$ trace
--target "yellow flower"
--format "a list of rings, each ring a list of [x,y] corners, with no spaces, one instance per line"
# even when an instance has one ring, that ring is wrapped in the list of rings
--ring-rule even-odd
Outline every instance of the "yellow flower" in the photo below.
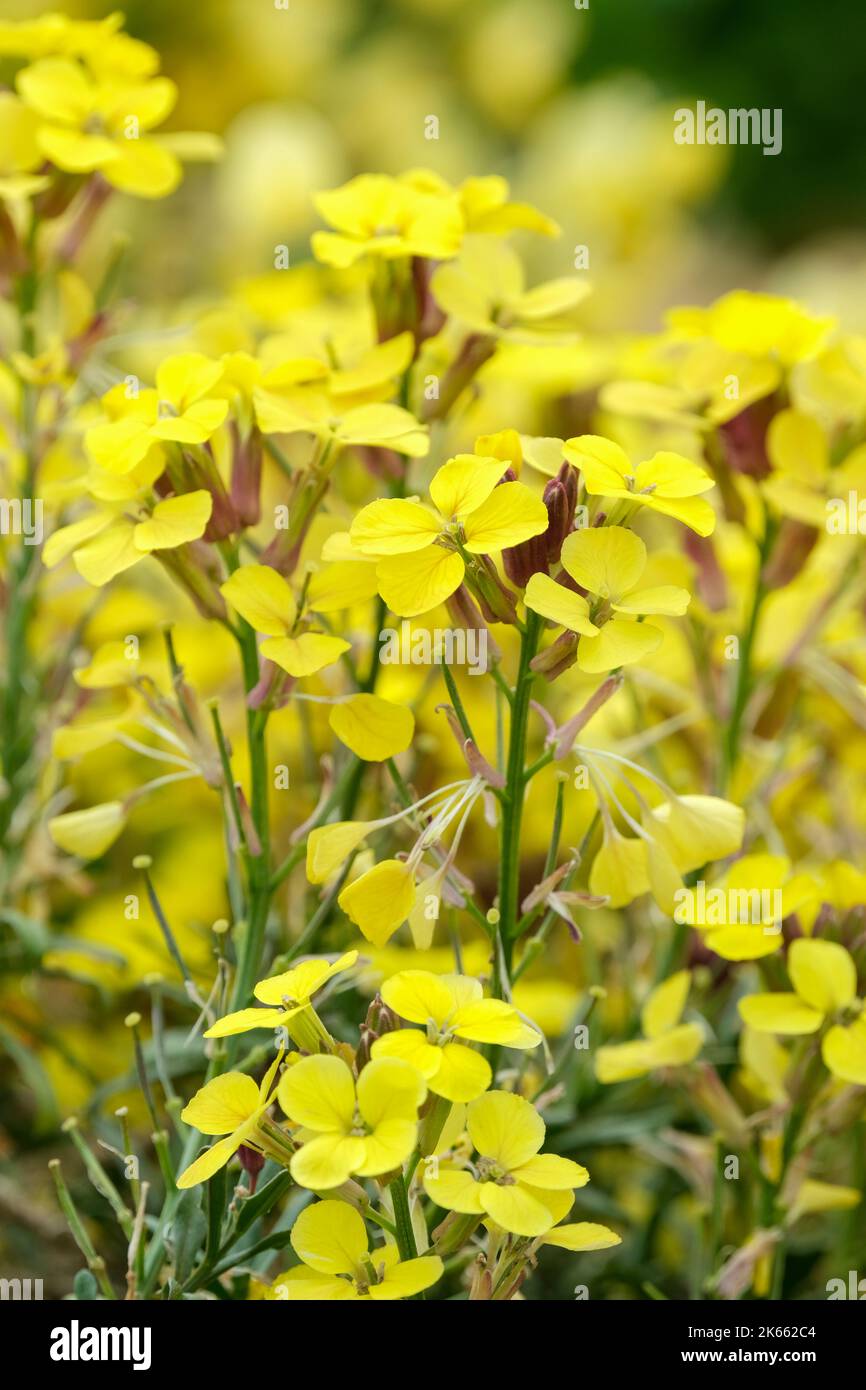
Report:
[[[397,705],[379,696],[368,693],[359,693],[343,699],[333,707],[329,716],[330,727],[340,740],[360,758],[366,761],[381,762],[406,750],[411,744],[415,729],[415,721],[411,710],[403,705]]]
[[[704,1034],[698,1023],[679,1023],[687,999],[691,981],[690,971],[685,970],[676,973],[650,992],[641,1011],[643,1039],[616,1045],[605,1045],[598,1050],[595,1062],[596,1076],[601,1083],[608,1084],[643,1076],[658,1068],[684,1065],[695,1059],[703,1046]]]
[[[96,859],[106,852],[122,833],[126,822],[126,813],[122,802],[111,801],[79,811],[67,812],[54,817],[48,821],[49,834],[56,845],[67,852],[85,859]]]
[[[417,616],[440,604],[460,587],[466,570],[463,555],[486,555],[520,543],[547,530],[548,516],[544,503],[519,481],[499,484],[506,467],[501,459],[459,454],[445,463],[434,476],[429,489],[435,511],[413,500],[383,499],[365,506],[354,520],[350,533],[352,545],[359,554],[380,557],[377,569],[380,594],[394,613],[405,617]]]
[[[816,318],[791,299],[736,289],[722,296],[707,308],[679,308],[669,312],[668,321],[672,328],[684,338],[709,337],[729,353],[741,353],[754,357],[774,357],[786,367],[816,355],[836,322],[832,317]]]
[[[677,519],[702,536],[711,534],[715,525],[715,514],[710,504],[698,495],[714,487],[713,479],[694,462],[678,454],[667,451],[658,452],[649,459],[634,465],[620,446],[600,436],[584,435],[567,440],[563,446],[564,457],[580,470],[588,494],[620,500],[626,513],[633,507],[645,507]]]
[[[560,559],[567,574],[598,600],[590,607],[586,599],[541,573],[531,576],[526,591],[526,607],[582,635],[577,654],[578,667],[588,673],[605,672],[638,660],[655,650],[663,639],[659,628],[636,620],[644,614],[683,615],[691,598],[685,589],[667,585],[640,589],[640,580],[646,565],[646,548],[642,540],[632,532],[618,525],[579,530],[565,539]]]
[[[311,238],[312,254],[324,263],[344,270],[366,255],[390,259],[415,256],[442,259],[455,255],[464,229],[460,208],[455,201],[418,190],[406,183],[386,175],[364,174],[335,189],[316,194],[313,200],[318,212],[335,231],[317,231]]]
[[[310,1017],[314,1012],[311,1006],[312,996],[321,989],[336,975],[351,968],[357,960],[359,953],[353,949],[332,962],[322,958],[306,960],[285,972],[258,983],[254,990],[255,997],[263,1003],[273,1007],[244,1009],[226,1015],[204,1033],[204,1037],[223,1037],[237,1034],[257,1028],[274,1028],[287,1027],[293,1019],[302,1022],[301,1016]]]
[[[763,854],[744,855],[733,864],[717,885],[684,889],[678,919],[706,932],[705,942],[709,949],[728,960],[757,959],[773,953],[783,945],[782,923],[785,918],[810,905],[818,905],[820,899],[819,884],[807,874],[791,875],[791,863],[783,856]]]
[[[313,379],[291,380],[296,364],[290,363],[267,374],[253,392],[256,419],[259,429],[265,434],[311,434],[325,444],[338,447],[363,446],[386,448],[411,457],[425,457],[429,447],[429,433],[409,411],[395,404],[372,402],[354,405],[351,392],[329,389],[326,367],[316,361],[305,363],[307,370],[315,369]]]
[[[523,1236],[539,1236],[551,1229],[562,1216],[562,1195],[587,1184],[590,1174],[580,1165],[559,1155],[539,1153],[545,1137],[545,1125],[537,1110],[525,1099],[502,1090],[484,1094],[467,1106],[467,1128],[477,1155],[471,1170],[442,1162],[426,1164],[424,1189],[435,1203],[446,1210],[487,1217],[506,1231]]]
[[[292,590],[284,577],[270,566],[254,564],[239,567],[220,587],[221,593],[246,622],[258,632],[267,635],[261,646],[261,654],[292,676],[298,678],[310,675],[337,661],[343,652],[350,650],[351,643],[326,633],[299,630],[301,619]]]
[[[866,1085],[866,1018],[861,1011],[862,1003],[857,997],[857,973],[855,963],[848,951],[839,943],[809,938],[799,938],[792,942],[788,954],[788,969],[794,993],[761,993],[747,996],[739,1001],[739,1012],[744,1022],[755,1031],[786,1035],[808,1035],[819,1031],[825,1022],[855,1012],[852,1022],[834,1022],[821,1040],[822,1060],[835,1077],[855,1085]]]
[[[189,493],[159,501],[137,521],[124,514],[108,510],[98,511],[53,533],[45,544],[44,557],[45,567],[52,568],[71,552],[76,569],[87,582],[101,587],[152,552],[175,549],[203,536],[212,510],[213,500],[211,494],[203,489]]]
[[[37,172],[45,161],[38,143],[39,119],[12,92],[4,91],[0,93],[0,199],[15,199],[33,195],[48,186],[50,178]]]
[[[281,1051],[258,1086],[249,1075],[234,1071],[215,1077],[197,1092],[181,1113],[183,1121],[208,1136],[227,1135],[186,1167],[177,1180],[177,1186],[182,1189],[192,1187],[207,1180],[230,1160],[242,1144],[259,1150],[269,1144],[259,1125],[274,1099],[273,1083],[282,1061]]]
[[[392,1301],[411,1297],[435,1284],[443,1272],[443,1261],[437,1256],[428,1255],[402,1262],[396,1246],[390,1243],[370,1249],[364,1220],[354,1207],[343,1201],[327,1199],[309,1206],[299,1213],[290,1232],[291,1243],[302,1264],[276,1277],[267,1294],[268,1299],[292,1301]]]
[[[427,169],[413,169],[402,175],[400,181],[421,192],[433,193],[445,198],[453,198],[458,201],[467,232],[503,236],[514,230],[524,230],[548,236],[558,236],[560,229],[554,221],[529,204],[509,201],[509,184],[502,176],[494,175],[467,178],[458,187],[453,188],[437,174]]]
[[[182,169],[176,149],[189,158],[214,158],[220,145],[213,137],[166,136],[149,139],[142,134],[163,121],[175,106],[178,90],[168,78],[158,77],[132,81],[96,77],[72,57],[51,56],[39,59],[16,75],[16,87],[25,104],[42,119],[36,136],[42,154],[58,168],[78,175],[99,171],[108,182],[120,190],[140,197],[157,198],[171,193],[181,181]]]
[[[570,316],[590,291],[586,281],[575,277],[560,278],[526,290],[521,259],[509,246],[491,236],[466,237],[457,260],[439,268],[432,277],[431,290],[441,308],[469,330],[524,343],[549,341],[551,334],[571,327]]]
[[[538,1243],[543,1246],[553,1246],[575,1252],[592,1252],[611,1248],[622,1243],[622,1238],[616,1232],[601,1224],[589,1222],[579,1222],[558,1225],[541,1237]]]
[[[401,1057],[422,1072],[431,1091],[453,1102],[473,1101],[489,1086],[493,1076],[487,1060],[460,1040],[524,1049],[540,1045],[541,1035],[524,1023],[514,1007],[501,1000],[484,998],[480,981],[464,975],[439,976],[423,970],[406,970],[394,975],[383,984],[380,993],[384,1002],[395,1014],[427,1030],[403,1029],[386,1033],[372,1044],[372,1057]]]
[[[829,448],[823,431],[816,420],[802,411],[787,408],[774,416],[767,431],[766,449],[773,471],[761,484],[761,490],[777,512],[814,528],[831,528],[833,499],[839,499],[844,517],[850,491],[861,495],[866,489],[866,446],[858,445],[837,467],[831,468]]]
[[[403,861],[388,859],[379,862],[344,888],[338,898],[339,905],[354,924],[359,927],[365,938],[377,946],[383,946],[409,916],[415,903],[415,877],[413,867]]]
[[[356,1083],[348,1066],[336,1056],[306,1056],[289,1069],[281,1079],[278,1096],[283,1112],[303,1130],[296,1137],[304,1141],[291,1160],[291,1174],[299,1185],[321,1191],[340,1186],[353,1174],[368,1178],[399,1168],[410,1156],[416,1144],[418,1110],[428,1091],[423,1077],[412,1065],[394,1058],[376,1059],[363,1068]]]
[[[126,397],[124,387],[116,387],[102,400],[106,410],[114,417],[107,423],[94,426],[85,433],[85,446],[98,467],[110,473],[126,474],[145,460],[152,447],[162,441],[186,444],[204,444],[225,421],[229,402],[212,395],[223,375],[223,365],[197,353],[184,353],[167,358],[157,367],[155,391],[147,388],[131,399]]]

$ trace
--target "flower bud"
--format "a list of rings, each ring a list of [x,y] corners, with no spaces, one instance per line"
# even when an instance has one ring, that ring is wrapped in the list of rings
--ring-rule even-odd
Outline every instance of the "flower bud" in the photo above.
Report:
[[[263,452],[261,435],[257,427],[253,428],[246,439],[242,438],[234,420],[231,424],[232,450],[232,461],[230,490],[231,500],[239,521],[244,526],[254,526],[259,522],[261,514],[260,491]]]
[[[251,1196],[255,1193],[258,1177],[265,1164],[265,1159],[262,1154],[246,1145],[242,1144],[238,1150],[238,1157],[242,1167],[249,1176],[249,1192]]]
[[[384,1003],[378,992],[369,1005],[364,1022],[361,1026],[359,1045],[356,1054],[356,1065],[358,1074],[370,1060],[372,1044],[387,1032],[395,1031],[401,1027],[400,1020]]]
[[[561,468],[559,474],[546,485],[543,494],[543,500],[548,511],[549,521],[547,531],[544,538],[546,545],[546,556],[548,563],[558,563],[563,543],[573,527],[578,494],[578,483],[576,470],[569,463],[564,463]]]
[[[769,424],[778,409],[778,403],[775,397],[771,396],[749,405],[737,415],[719,426],[719,436],[728,468],[760,480],[770,473],[770,465],[766,450],[766,437]]]
[[[765,586],[770,589],[785,587],[801,572],[818,538],[818,531],[813,527],[792,518],[785,518],[782,523],[773,549],[762,576]]]

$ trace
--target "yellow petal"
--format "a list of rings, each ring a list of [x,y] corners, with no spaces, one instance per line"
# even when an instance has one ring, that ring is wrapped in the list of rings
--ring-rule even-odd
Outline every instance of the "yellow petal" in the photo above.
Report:
[[[589,1174],[586,1168],[570,1159],[554,1154],[538,1154],[512,1172],[519,1184],[529,1184],[533,1189],[550,1190],[563,1190],[581,1188],[589,1182]]]
[[[653,810],[652,815],[665,826],[668,833],[667,842],[678,868],[685,873],[701,867],[706,862],[723,858],[738,851],[742,845],[745,823],[745,813],[741,808],[718,797],[695,795],[686,795],[664,802]]]
[[[177,188],[182,178],[182,166],[175,154],[152,139],[125,140],[121,139],[114,142],[115,158],[104,166],[104,174],[109,183],[121,191],[136,196],[151,198],[165,197]]]
[[[541,1035],[527,1028],[514,1007],[502,1000],[492,999],[479,999],[460,1005],[449,1022],[455,1036],[478,1042],[520,1047],[535,1046],[542,1042]],[[527,1032],[531,1035],[532,1041],[527,1040]]]
[[[355,550],[362,554],[381,556],[411,553],[428,547],[440,532],[441,523],[435,515],[417,502],[401,499],[381,499],[367,505],[359,512],[350,529],[350,538]]]
[[[156,378],[156,388],[160,400],[169,403],[180,413],[184,412],[189,406],[207,396],[223,375],[224,368],[221,362],[216,362],[199,352],[176,354],[164,359],[157,369]]]
[[[491,494],[508,466],[499,458],[480,457],[475,454],[461,454],[447,461],[436,473],[430,484],[430,497],[442,516],[448,520],[462,520],[477,509]]]
[[[319,613],[328,613],[351,607],[374,596],[377,591],[376,565],[361,561],[343,561],[327,565],[313,575],[307,590],[307,609]]]
[[[424,457],[429,449],[429,435],[426,428],[418,422],[410,412],[393,404],[366,404],[347,409],[335,431],[336,436],[342,443],[385,447],[411,457]]]
[[[549,517],[544,503],[521,482],[507,482],[495,488],[487,500],[471,513],[464,522],[465,548],[469,553],[486,554],[516,545],[547,530]]]
[[[393,859],[382,861],[343,889],[338,898],[339,905],[367,939],[377,946],[383,946],[407,918],[414,902],[415,889],[413,873],[405,863]]]
[[[779,950],[784,944],[783,934],[767,930],[761,923],[753,924],[724,926],[718,929],[709,931],[705,938],[705,943],[708,948],[724,959],[738,961],[761,959]]]
[[[436,1166],[430,1164],[428,1172],[426,1164],[423,1180],[424,1190],[434,1203],[444,1209],[466,1214],[481,1214],[483,1210],[480,1196],[481,1184],[477,1182],[470,1172],[448,1166],[443,1163]]]
[[[473,1101],[486,1091],[492,1080],[492,1072],[489,1064],[479,1052],[455,1042],[439,1048],[440,1066],[429,1082],[429,1088],[436,1094],[456,1103],[463,1103]]]
[[[134,542],[138,551],[147,552],[159,549],[174,548],[202,536],[210,518],[213,502],[211,494],[203,489],[164,500],[156,504],[150,519],[137,524],[134,529]]]
[[[633,532],[621,526],[582,528],[568,536],[563,545],[561,558],[564,568],[581,587],[598,596],[617,602],[638,584],[646,565],[646,548],[642,540]]]
[[[393,975],[382,984],[380,991],[383,1000],[387,1007],[407,1021],[425,1026],[432,1022],[437,1030],[442,1028],[449,1019],[457,1003],[454,990],[450,988],[447,980],[430,972],[421,970],[405,970]]]
[[[866,1086],[866,1021],[862,1017],[849,1027],[834,1026],[829,1030],[822,1042],[822,1055],[826,1066],[839,1079],[858,1086]]]
[[[335,663],[344,652],[351,649],[351,644],[343,639],[326,634],[307,632],[295,637],[268,637],[261,645],[261,653],[267,659],[272,661],[293,677],[300,678],[313,674],[326,667]]]
[[[102,586],[133,565],[141,559],[141,552],[135,542],[136,526],[124,518],[113,524],[75,551],[73,561],[78,572],[87,582],[97,586]]]
[[[361,1177],[374,1177],[401,1167],[410,1157],[417,1143],[417,1119],[394,1118],[380,1122],[372,1133],[362,1139],[363,1154],[353,1169]],[[388,1061],[397,1059],[381,1059]]]
[[[204,1037],[213,1038],[232,1036],[258,1028],[274,1028],[282,1024],[290,1015],[283,1010],[275,1008],[267,1009],[248,1008],[225,1015],[204,1033]]]
[[[441,1068],[443,1049],[428,1043],[423,1033],[417,1029],[407,1028],[401,1028],[388,1032],[374,1041],[371,1048],[371,1054],[374,1059],[382,1057],[394,1057],[407,1062],[423,1075],[429,1083]]]
[[[600,631],[590,619],[587,599],[558,583],[547,575],[536,573],[531,576],[525,590],[526,607],[573,632],[592,636]]]
[[[355,1208],[342,1201],[326,1200],[311,1204],[297,1215],[291,1231],[291,1244],[297,1255],[308,1267],[321,1273],[335,1275],[356,1275],[368,1250],[368,1239],[364,1220]]]
[[[764,993],[747,996],[739,1001],[738,1008],[743,1021],[750,1027],[759,1031],[790,1035],[810,1034],[821,1028],[822,1014],[805,1003],[795,993]]]
[[[589,884],[591,893],[608,897],[610,906],[614,908],[624,906],[650,889],[647,864],[647,846],[643,840],[623,837],[613,826],[607,826],[605,830],[603,843],[595,857],[590,874]]]
[[[597,636],[582,637],[578,647],[577,663],[581,670],[589,674],[600,674],[640,660],[655,651],[663,642],[663,633],[651,624],[634,622],[627,619],[614,618],[604,625]]]
[[[428,1255],[397,1263],[386,1271],[381,1282],[372,1284],[368,1287],[368,1295],[372,1301],[392,1300],[409,1298],[433,1286],[444,1273],[444,1264],[439,1256]],[[372,1260],[375,1265],[375,1252]]]
[[[85,859],[99,858],[118,838],[125,826],[126,815],[122,802],[112,801],[54,817],[48,821],[48,831],[56,845],[67,852]]]
[[[358,1107],[367,1125],[374,1130],[386,1122],[394,1120],[408,1120],[414,1124],[418,1109],[427,1095],[426,1081],[419,1071],[402,1058],[385,1057],[372,1060],[361,1071],[357,1084]]]
[[[51,569],[95,535],[104,530],[111,524],[111,514],[95,511],[78,521],[57,530],[47,537],[43,549],[43,560],[46,568]]]
[[[345,1137],[336,1133],[321,1134],[307,1141],[293,1156],[290,1163],[291,1174],[299,1185],[315,1191],[327,1191],[343,1185],[358,1168],[365,1155],[365,1141],[358,1137]]]
[[[691,983],[691,975],[687,969],[677,972],[651,991],[644,1003],[641,1012],[641,1026],[645,1037],[652,1039],[672,1029],[679,1021],[686,1003]]]
[[[244,1135],[232,1134],[212,1146],[184,1170],[177,1179],[178,1188],[187,1189],[206,1181],[231,1159],[243,1142]]]
[[[228,401],[213,399],[198,402],[190,406],[179,416],[166,415],[159,418],[150,429],[151,438],[182,443],[200,444],[206,442],[224,421],[228,412]]]
[[[482,1096],[468,1107],[467,1126],[472,1141],[479,1154],[492,1159],[509,1171],[525,1164],[538,1152],[544,1140],[545,1126],[540,1114],[530,1103],[519,1096],[501,1091],[492,1091]]]
[[[343,1277],[323,1275],[304,1265],[292,1267],[277,1277],[261,1297],[267,1301],[359,1301],[360,1297],[353,1282]]]
[[[326,882],[341,866],[353,851],[376,826],[378,822],[336,822],[312,830],[307,841],[306,872],[309,883],[319,884]]]
[[[582,1222],[559,1226],[545,1235],[543,1243],[575,1252],[584,1252],[602,1250],[620,1244],[622,1238],[608,1227],[595,1223]]]
[[[330,979],[353,966],[358,958],[358,951],[352,950],[342,955],[332,963],[325,958],[315,958],[303,961],[287,971],[258,983],[254,990],[255,997],[265,1004],[277,1006],[287,999],[293,1002],[302,1002],[307,1000]]]
[[[201,1088],[182,1111],[181,1118],[187,1123],[206,1135],[218,1135],[232,1133],[246,1122],[259,1106],[259,1090],[251,1076],[237,1072],[229,1072],[216,1077]]]
[[[405,750],[411,744],[415,727],[414,715],[405,705],[397,705],[376,695],[363,693],[354,695],[332,707],[329,717],[330,727],[340,740],[364,761],[383,761]]]
[[[480,1198],[483,1209],[503,1229],[515,1234],[529,1237],[541,1235],[554,1225],[554,1218],[549,1209],[534,1195],[518,1184],[500,1185],[494,1182],[483,1182],[480,1186]]]
[[[627,614],[681,616],[687,611],[692,597],[686,589],[671,585],[661,585],[636,590],[628,594],[619,602],[613,604],[615,611]]]
[[[379,592],[390,610],[401,617],[413,617],[428,612],[446,600],[462,583],[465,569],[462,557],[455,552],[438,546],[431,546],[422,552],[407,556],[398,555],[380,560],[377,566],[377,577]]]
[[[829,1014],[852,1003],[856,996],[857,974],[854,962],[847,950],[838,943],[816,939],[800,938],[792,942],[788,955],[788,969],[792,984],[801,999],[823,1014]]]
[[[587,491],[593,495],[611,495],[624,488],[626,477],[633,476],[634,470],[627,456],[620,446],[600,436],[586,435],[568,439],[563,446],[563,456],[580,470]]]
[[[296,606],[292,591],[284,577],[274,569],[265,565],[245,565],[237,569],[219,588],[226,599],[255,630],[268,636],[278,637],[286,634],[296,619]]]
[[[352,1130],[355,1102],[355,1091],[352,1074],[345,1062],[334,1056],[321,1055],[303,1058],[285,1071],[280,1081],[277,1100],[288,1118],[313,1131],[347,1134]]]

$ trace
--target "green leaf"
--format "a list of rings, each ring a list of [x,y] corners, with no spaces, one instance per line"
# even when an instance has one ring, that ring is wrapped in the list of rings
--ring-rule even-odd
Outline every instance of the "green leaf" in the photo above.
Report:
[[[207,1220],[201,1205],[201,1192],[197,1189],[190,1189],[184,1193],[178,1204],[172,1224],[175,1270],[175,1280],[181,1285],[188,1279],[194,1267],[207,1232]]]

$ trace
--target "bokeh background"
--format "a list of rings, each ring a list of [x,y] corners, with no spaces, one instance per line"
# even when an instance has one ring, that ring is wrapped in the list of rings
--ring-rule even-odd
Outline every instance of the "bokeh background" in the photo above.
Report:
[[[594,0],[580,10],[569,0],[290,0],[286,11],[269,0],[212,0],[205,6],[142,0],[125,6],[129,31],[155,45],[181,91],[172,126],[219,131],[226,138],[228,155],[218,170],[191,171],[169,208],[117,202],[116,220],[132,235],[135,253],[126,263],[137,294],[151,287],[167,298],[270,270],[277,242],[302,256],[315,218],[309,194],[366,169],[394,172],[428,165],[452,180],[489,170],[506,173],[521,196],[536,199],[564,225],[562,241],[535,251],[554,270],[576,242],[591,245],[595,314],[607,325],[654,327],[660,306],[698,295],[703,302],[735,282],[806,295],[815,309],[839,309],[862,323],[864,243],[866,112],[861,93],[866,14],[847,0],[789,0]],[[670,141],[672,109],[698,97],[718,106],[782,107],[785,144],[779,157],[764,157],[757,148],[695,148],[690,159]],[[65,12],[102,18],[113,6],[72,1]],[[439,118],[439,140],[425,140],[423,123],[431,113]],[[20,0],[15,14],[40,13],[45,6]]]
[[[310,195],[363,171],[431,167],[452,181],[496,171],[563,226],[561,239],[528,241],[524,248],[537,279],[571,273],[575,245],[588,245],[594,293],[586,308],[586,330],[601,336],[656,330],[671,304],[706,303],[734,285],[794,295],[817,313],[837,313],[849,330],[866,331],[866,107],[861,92],[866,13],[843,0],[762,0],[592,0],[584,11],[568,0],[290,0],[288,12],[268,0],[211,0],[201,5],[141,0],[126,5],[128,32],[156,46],[181,95],[170,128],[218,131],[227,145],[221,164],[189,168],[181,189],[167,202],[113,201],[93,253],[104,262],[110,241],[127,241],[116,290],[130,301],[130,332],[146,333],[148,324],[183,328],[228,298],[278,328],[293,300],[304,301],[303,269],[285,279],[273,274],[274,247],[288,245],[293,267],[308,259],[308,236],[317,223]],[[51,900],[57,923],[89,945],[80,962],[68,947],[53,977],[14,995],[3,1032],[0,1216],[5,1227],[0,1264],[47,1278],[46,1294],[64,1294],[80,1261],[53,1206],[44,1161],[63,1148],[58,1123],[80,1104],[111,1111],[121,1100],[136,1106],[122,1017],[147,973],[168,968],[163,943],[151,919],[118,936],[132,853],[159,845],[159,878],[165,901],[192,965],[209,969],[208,925],[226,911],[216,809],[205,791],[174,800],[175,833],[166,833],[161,805],[143,808],[122,851]],[[783,151],[772,159],[756,148],[675,147],[672,111],[699,98],[719,106],[782,107]],[[676,1176],[659,1169],[625,1187],[635,1224],[649,1218],[630,1263],[686,1259],[691,1215]],[[86,630],[89,649],[130,630],[152,633],[143,656],[161,651],[162,595],[130,587],[106,596]],[[192,640],[196,619],[178,613],[177,641],[191,681],[204,697],[223,688],[232,659],[225,642]],[[554,1036],[568,1026],[578,991],[566,971],[523,1001]],[[124,756],[113,751],[75,775],[82,805],[99,799],[106,775],[123,776]],[[574,1142],[628,1144],[627,1123],[601,1117]],[[604,1157],[607,1191],[627,1169],[628,1152],[613,1147]],[[573,1266],[551,1259],[551,1290],[568,1298]],[[111,5],[70,2],[63,11],[92,19],[111,13]],[[526,853],[543,858],[544,840],[529,823]],[[16,18],[43,12],[44,5],[17,0]],[[602,1191],[586,1216],[612,1217]],[[630,1297],[628,1283],[613,1281],[606,1296]],[[82,1185],[79,1199],[96,1214],[99,1200]],[[438,117],[439,139],[424,138],[429,116]],[[39,1049],[30,1049],[28,1027],[38,1019]],[[34,1198],[21,1220],[21,1183]],[[167,1034],[181,1051],[185,1028]]]

